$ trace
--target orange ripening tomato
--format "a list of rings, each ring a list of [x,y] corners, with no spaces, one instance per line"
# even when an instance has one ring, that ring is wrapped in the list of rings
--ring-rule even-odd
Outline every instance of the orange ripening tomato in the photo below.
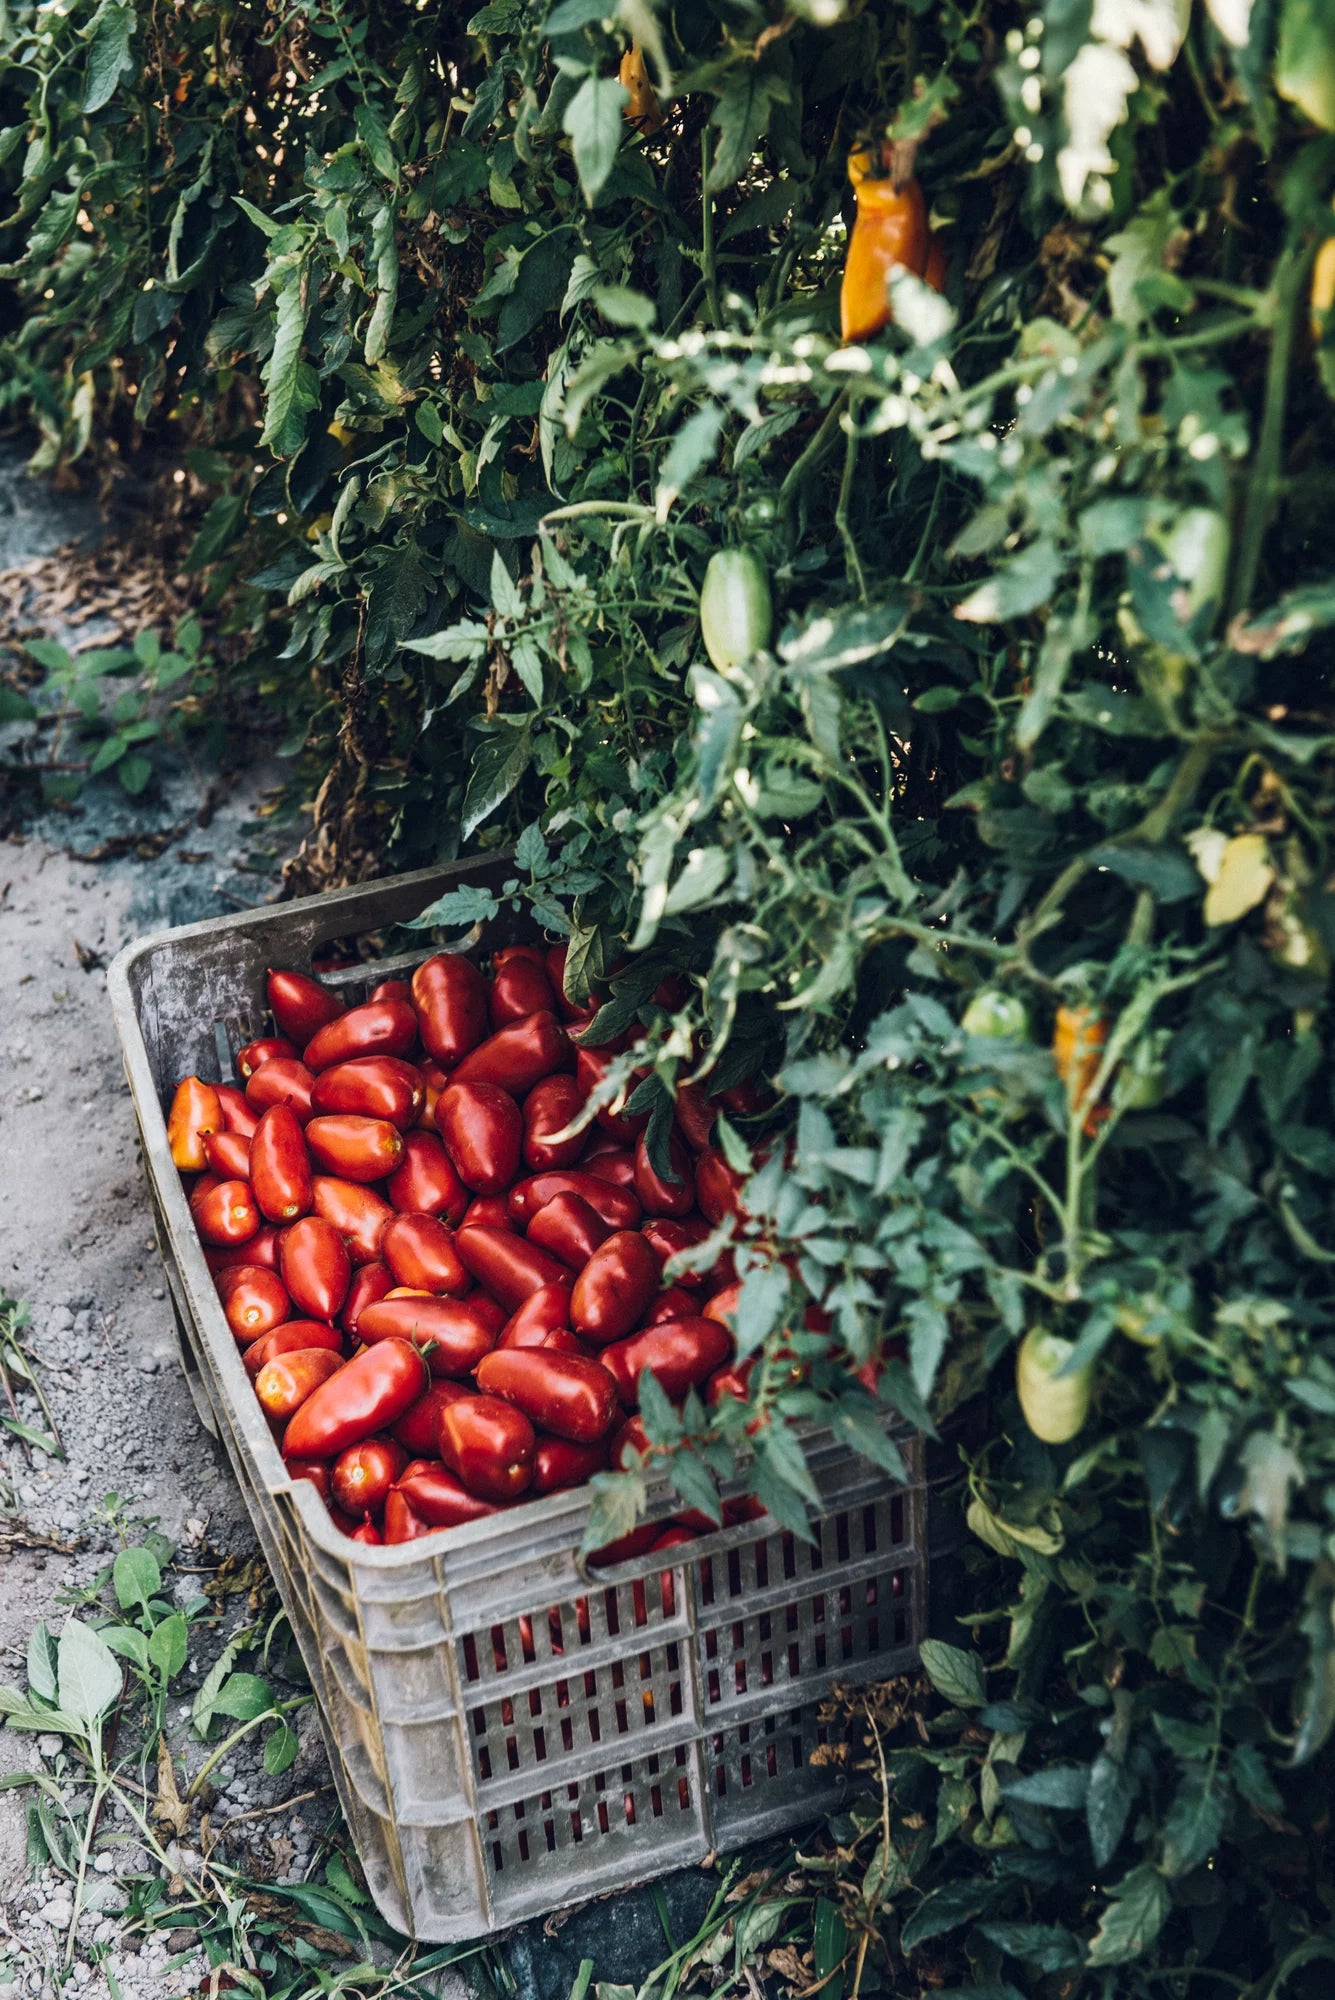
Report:
[[[664,121],[660,104],[648,74],[642,51],[637,42],[633,42],[621,58],[617,79],[628,94],[628,101],[623,114],[624,120],[634,125],[646,136],[650,136],[660,129]]]
[[[893,318],[887,282],[893,269],[904,268],[921,278],[927,265],[929,236],[925,201],[918,183],[912,177],[897,185],[893,177],[872,178],[870,150],[864,147],[850,154],[848,168],[858,207],[850,237],[840,295],[841,337],[846,344],[871,339]]]
[[[1066,1086],[1068,1101],[1074,1110],[1084,1105],[1101,1064],[1110,1028],[1110,1018],[1098,1009],[1086,1006],[1057,1008],[1053,1029],[1052,1050],[1057,1073]],[[1099,1126],[1108,1117],[1108,1105],[1099,1103],[1087,1106],[1082,1128],[1086,1137],[1093,1137]]]
[[[183,1172],[201,1172],[207,1164],[204,1143],[206,1135],[224,1130],[223,1110],[215,1088],[194,1076],[185,1078],[177,1087],[167,1118],[167,1134],[173,1162]]]

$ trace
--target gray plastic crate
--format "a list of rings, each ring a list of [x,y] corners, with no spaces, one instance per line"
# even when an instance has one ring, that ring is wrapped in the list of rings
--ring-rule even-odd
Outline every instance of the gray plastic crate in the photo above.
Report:
[[[825,1435],[811,1439],[811,1464],[822,1502],[809,1545],[766,1519],[720,1531],[674,1552],[591,1572],[576,1557],[589,1511],[585,1489],[559,1494],[417,1543],[376,1549],[348,1541],[334,1526],[311,1483],[289,1481],[219,1304],[167,1144],[163,1106],[182,1074],[231,1079],[233,1051],[267,1024],[263,977],[269,964],[306,970],[320,945],[404,922],[451,885],[500,882],[510,872],[504,857],[403,876],[165,932],[127,947],[108,978],[187,1375],[204,1423],[224,1443],[313,1683],[338,1793],[378,1908],[398,1928],[425,1941],[468,1940],[804,1823],[839,1801],[838,1774],[808,1761],[823,1735],[817,1710],[834,1683],[868,1683],[914,1667],[927,1616],[927,1488],[921,1439],[900,1439],[911,1482],[901,1489]],[[419,951],[325,976],[354,997],[427,954]],[[453,943],[473,953],[534,934],[522,919],[505,916]],[[666,1516],[681,1506],[665,1485],[654,1491],[650,1513]]]

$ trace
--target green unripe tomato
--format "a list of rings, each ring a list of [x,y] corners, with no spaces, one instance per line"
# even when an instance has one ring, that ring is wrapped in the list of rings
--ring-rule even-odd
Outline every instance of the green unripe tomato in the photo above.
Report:
[[[743,510],[742,519],[746,526],[753,528],[769,526],[776,520],[778,512],[777,502],[774,496],[768,493],[761,493],[752,499]]]
[[[729,548],[714,553],[707,567],[699,601],[703,643],[711,663],[722,673],[746,661],[769,644],[773,619],[772,601],[768,577],[759,556],[747,548]]]
[[[1165,1063],[1171,1032],[1166,1030],[1157,1030],[1139,1040],[1117,1072],[1112,1091],[1113,1102],[1119,1109],[1137,1111],[1152,1110],[1161,1104],[1166,1094]]]
[[[1084,1426],[1090,1406],[1093,1372],[1092,1363],[1062,1377],[1059,1373],[1075,1351],[1073,1343],[1038,1326],[1028,1331],[1016,1354],[1016,1385],[1022,1411],[1031,1433],[1048,1444],[1063,1444],[1074,1438]]]
[[[974,995],[964,1013],[961,1025],[965,1034],[976,1038],[1015,1039],[1028,1038],[1030,1031],[1030,1020],[1025,1003],[1017,997],[989,988],[980,991]]]

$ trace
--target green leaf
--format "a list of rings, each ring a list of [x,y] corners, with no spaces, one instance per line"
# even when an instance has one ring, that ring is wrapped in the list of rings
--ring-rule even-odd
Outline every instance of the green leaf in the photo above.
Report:
[[[565,110],[563,128],[570,140],[581,188],[589,209],[594,207],[616,161],[623,135],[623,115],[630,98],[627,91],[617,80],[591,75],[587,76]]]
[[[1104,1751],[1095,1760],[1090,1770],[1086,1805],[1087,1823],[1094,1860],[1097,1867],[1105,1868],[1120,1843],[1137,1790],[1137,1782],[1122,1762]]]
[[[161,1589],[162,1577],[160,1567],[150,1552],[142,1547],[120,1549],[113,1565],[112,1579],[118,1603],[126,1610],[138,1605],[145,1608]]]
[[[1227,1814],[1227,1802],[1222,1785],[1207,1769],[1188,1768],[1164,1825],[1162,1863],[1163,1872],[1170,1880],[1186,1875],[1205,1861],[1220,1839]]]
[[[1001,1789],[1004,1796],[1018,1799],[1025,1803],[1061,1810],[1079,1810],[1086,1805],[1090,1773],[1081,1765],[1054,1765],[1030,1774],[1002,1782]]]
[[[145,790],[153,775],[153,766],[151,761],[142,754],[126,755],[117,765],[117,775],[123,789],[132,796],[137,796]]]
[[[627,327],[646,332],[653,326],[657,315],[657,308],[653,300],[642,293],[624,286],[599,284],[594,286],[589,295],[604,318],[614,325]]]
[[[184,566],[188,572],[195,572],[220,559],[231,545],[244,518],[246,502],[244,494],[225,493],[218,496],[211,504],[187,554]]]
[[[503,727],[483,739],[474,755],[461,815],[461,837],[466,840],[516,788],[531,762],[532,748],[529,725],[517,728]]]
[[[105,4],[105,0],[95,16],[88,54],[83,109],[86,116],[99,111],[110,101],[123,77],[133,72],[130,44],[136,25],[135,8],[124,4]]]
[[[692,414],[677,432],[662,464],[655,492],[655,510],[659,521],[665,521],[673,504],[714,454],[723,423],[723,412],[720,406],[708,401]]]
[[[188,1625],[183,1613],[173,1612],[154,1627],[148,1642],[148,1655],[151,1663],[157,1669],[166,1684],[185,1666],[188,1650]]]
[[[30,1636],[27,1655],[27,1678],[31,1693],[41,1700],[54,1704],[58,1701],[57,1664],[58,1660],[57,1641],[43,1620],[38,1620]]]
[[[1298,106],[1313,123],[1329,131],[1335,129],[1335,42],[1332,38],[1332,19],[1329,0],[1283,0],[1275,73],[1275,87],[1280,95]]]
[[[1089,1946],[1088,1962],[1092,1967],[1127,1963],[1142,1955],[1159,1935],[1169,1911],[1168,1892],[1161,1876],[1148,1862],[1131,1870],[1113,1890],[1111,1899],[1104,1909],[1098,1930]]]
[[[1041,536],[973,590],[955,609],[955,618],[972,623],[995,623],[1020,617],[1050,601],[1063,570],[1064,560],[1055,540],[1048,536]]]
[[[594,1560],[600,1550],[630,1532],[635,1526],[645,1503],[645,1481],[642,1472],[596,1473],[589,1483],[593,1493],[590,1515],[581,1541],[580,1553]]]
[[[211,1702],[213,1712],[244,1722],[252,1720],[274,1708],[274,1695],[268,1682],[260,1676],[243,1672],[234,1672],[229,1676]]]
[[[742,176],[756,147],[768,128],[773,103],[789,99],[789,87],[777,74],[752,61],[732,69],[727,87],[719,93],[709,122],[717,131],[717,141],[706,185],[708,193],[716,193],[731,186]]]
[[[270,446],[279,457],[292,457],[305,439],[306,418],[319,407],[319,379],[315,371],[302,357],[307,312],[301,276],[294,273],[278,296],[276,329],[273,350],[262,374],[266,393],[265,421],[260,443]]]
[[[935,1639],[923,1641],[921,1649],[921,1663],[937,1691],[956,1706],[982,1707],[987,1699],[982,1664],[977,1655]]]
[[[487,921],[495,916],[498,906],[492,890],[477,886],[469,886],[446,892],[417,917],[406,924],[405,928],[420,929],[466,925]]]
[[[121,1694],[122,1671],[110,1649],[91,1627],[71,1617],[62,1629],[57,1644],[58,1695],[60,1710],[79,1719],[91,1733]]]
[[[390,547],[375,568],[368,593],[366,638],[368,650],[374,659],[382,659],[404,638],[424,607],[429,589],[429,581],[419,561],[416,544],[406,541]]]
[[[141,1671],[146,1671],[149,1665],[148,1635],[136,1627],[124,1626],[105,1626],[101,1628],[101,1635],[114,1653],[121,1657],[130,1659]]]
[[[285,1723],[281,1723],[267,1738],[264,1745],[263,1764],[266,1774],[272,1777],[280,1776],[293,1764],[300,1750],[299,1736]]]
[[[354,120],[358,135],[376,171],[386,180],[397,182],[398,164],[386,121],[378,106],[362,97],[354,107]]]
[[[982,1915],[993,1902],[998,1891],[989,1880],[975,1877],[951,1882],[927,1895],[903,1927],[899,1944],[906,1953],[920,1945]]]
[[[0,686],[0,725],[30,721],[36,718],[37,710],[31,701],[17,691],[6,686]]]
[[[1009,1956],[1017,1957],[1041,1973],[1055,1973],[1071,1969],[1081,1962],[1080,1947],[1075,1937],[1062,1926],[998,1921],[979,1924],[980,1933]]]

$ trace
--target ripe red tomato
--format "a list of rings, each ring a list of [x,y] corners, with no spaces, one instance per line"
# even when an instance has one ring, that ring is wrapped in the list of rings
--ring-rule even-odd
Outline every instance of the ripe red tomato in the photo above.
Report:
[[[280,1034],[289,1038],[302,1049],[318,1030],[345,1012],[345,1004],[335,992],[303,973],[270,969],[267,975],[267,994],[269,1006]]]
[[[400,1058],[388,1056],[362,1056],[335,1065],[319,1073],[312,1088],[312,1106],[316,1115],[353,1114],[386,1120],[404,1133],[415,1125],[425,1100],[425,1086],[420,1069]]]
[[[386,1193],[394,1208],[401,1211],[442,1216],[453,1228],[458,1226],[468,1205],[469,1195],[450,1161],[440,1140],[433,1132],[415,1130],[405,1134],[403,1160],[388,1179]]]
[[[359,1183],[369,1183],[383,1178],[395,1169],[402,1160],[405,1142],[401,1132],[386,1120],[349,1114],[312,1117],[306,1128],[306,1141],[316,1165],[326,1173]]]
[[[603,1349],[600,1358],[615,1380],[623,1403],[632,1408],[638,1405],[638,1381],[643,1370],[648,1367],[670,1400],[680,1401],[690,1388],[700,1386],[728,1358],[732,1344],[726,1329],[717,1321],[702,1316],[655,1324],[626,1339]]]
[[[534,1291],[567,1275],[562,1265],[546,1251],[527,1242],[511,1230],[484,1226],[470,1226],[460,1230],[455,1239],[455,1248],[466,1269],[497,1302],[514,1313]]]
[[[553,1331],[568,1328],[569,1304],[573,1279],[567,1275],[535,1290],[506,1321],[497,1341],[498,1348],[528,1348],[541,1346]]]
[[[579,1273],[571,1295],[571,1329],[600,1346],[621,1340],[636,1326],[661,1286],[659,1260],[643,1236],[632,1230],[619,1230],[605,1240]]]
[[[416,1348],[404,1340],[387,1339],[358,1353],[300,1407],[284,1437],[286,1450],[294,1456],[328,1459],[377,1432],[386,1430],[409,1408],[426,1385],[426,1366]]]
[[[539,1437],[536,1445],[531,1493],[538,1496],[584,1484],[596,1472],[605,1468],[610,1460],[606,1438],[590,1444],[577,1444],[558,1437]]]
[[[308,1316],[332,1322],[343,1306],[351,1280],[351,1264],[345,1244],[331,1224],[319,1216],[307,1216],[285,1230],[280,1247],[280,1274],[293,1303]]]
[[[490,1515],[496,1511],[494,1504],[472,1493],[440,1464],[426,1464],[409,1467],[401,1477],[396,1490],[416,1518],[422,1522],[428,1532],[441,1528],[457,1526]],[[386,1522],[389,1518],[387,1503]]]
[[[371,1187],[334,1176],[316,1175],[313,1180],[313,1212],[331,1225],[342,1239],[355,1266],[366,1265],[379,1259],[382,1233],[395,1214],[387,1202]]]
[[[550,1010],[539,1010],[498,1030],[465,1056],[453,1072],[452,1083],[492,1083],[520,1098],[545,1076],[569,1066],[574,1052],[565,1030]]]
[[[482,1196],[497,1195],[510,1186],[519,1170],[524,1126],[518,1104],[507,1090],[489,1081],[453,1082],[442,1092],[437,1104],[437,1124],[447,1156],[465,1187]]]
[[[248,1140],[252,1137],[259,1117],[249,1105],[242,1090],[232,1085],[220,1084],[215,1086],[226,1130]]]
[[[651,1164],[645,1135],[641,1135],[636,1145],[634,1175],[636,1193],[646,1214],[679,1218],[689,1214],[695,1208],[695,1176],[686,1147],[674,1132],[668,1146],[672,1178],[661,1176]]]
[[[355,1058],[369,1056],[406,1057],[417,1042],[417,1019],[412,1007],[399,1000],[389,999],[365,1003],[348,1011],[318,1030],[304,1049],[304,1060],[311,1071],[317,1073]]]
[[[496,1343],[496,1331],[493,1321],[470,1300],[436,1298],[428,1295],[412,1294],[386,1297],[363,1308],[358,1319],[357,1337],[368,1346],[391,1340],[410,1342],[425,1354],[432,1377],[458,1379],[470,1374]]]
[[[248,1184],[239,1178],[220,1182],[190,1203],[197,1230],[204,1243],[220,1247],[229,1247],[249,1243],[261,1226],[261,1217]]]
[[[442,1460],[469,1492],[482,1499],[499,1502],[519,1497],[531,1483],[536,1440],[532,1424],[519,1409],[495,1396],[479,1395],[461,1398],[442,1411],[440,1440]]]
[[[512,1349],[489,1352],[477,1366],[476,1379],[482,1394],[499,1396],[524,1412],[536,1429],[575,1443],[590,1444],[606,1436],[614,1423],[617,1411],[617,1384],[598,1361],[546,1349]]]
[[[389,1489],[401,1475],[408,1461],[408,1455],[401,1444],[390,1437],[371,1437],[349,1447],[335,1458],[331,1467],[331,1489],[334,1502],[352,1516],[372,1516],[381,1512]]]
[[[288,1103],[303,1126],[312,1116],[311,1102],[312,1074],[301,1061],[279,1057],[262,1064],[247,1081],[245,1092],[247,1104],[258,1115],[276,1103]]]
[[[310,1159],[302,1126],[289,1104],[273,1104],[262,1114],[250,1145],[250,1180],[259,1208],[268,1221],[287,1224],[310,1212],[313,1200],[313,1182]]]
[[[250,1141],[234,1131],[226,1129],[216,1133],[209,1133],[204,1136],[204,1149],[208,1170],[222,1178],[248,1180],[250,1176]]]
[[[582,1268],[611,1232],[606,1222],[580,1195],[567,1192],[556,1196],[536,1212],[528,1226],[527,1241],[549,1251],[576,1272]]]
[[[739,1197],[742,1179],[727,1163],[721,1152],[707,1147],[697,1158],[695,1172],[696,1196],[702,1213],[710,1223],[716,1225],[729,1213],[740,1217],[744,1214]]]
[[[461,1294],[469,1289],[469,1274],[459,1259],[450,1230],[439,1218],[429,1215],[395,1214],[386,1225],[381,1238],[380,1253],[399,1286],[422,1289],[429,1292]]]
[[[390,1435],[415,1459],[432,1459],[438,1455],[440,1417],[442,1410],[451,1402],[471,1392],[461,1381],[443,1378],[435,1379],[404,1415],[391,1426]]]
[[[576,1075],[582,1096],[589,1097],[609,1069],[616,1051],[608,1045],[595,1048],[579,1046],[576,1058]],[[595,1115],[602,1128],[624,1145],[631,1147],[648,1124],[648,1114],[612,1110],[609,1104],[602,1104]],[[643,1069],[633,1072],[626,1095],[633,1094],[634,1088],[649,1072]]]
[[[523,1101],[523,1160],[534,1174],[573,1165],[580,1158],[589,1140],[588,1128],[557,1141],[552,1135],[561,1132],[580,1111],[583,1099],[574,1076],[558,1073],[540,1080],[528,1093]]]
[[[229,1326],[239,1344],[246,1345],[260,1339],[285,1321],[289,1317],[290,1305],[286,1291],[275,1273],[260,1266],[243,1264],[217,1275],[217,1289]]]
[[[362,1264],[354,1271],[349,1290],[339,1317],[339,1324],[347,1334],[356,1337],[359,1315],[364,1308],[384,1298],[393,1287],[393,1278],[387,1266],[380,1261],[371,1261]]]
[[[545,952],[537,946],[518,945],[505,948],[494,955],[489,1003],[490,1026],[495,1030],[540,1011],[555,1012],[556,998],[546,969]]]
[[[236,1070],[244,1084],[255,1071],[266,1061],[275,1058],[298,1059],[300,1050],[289,1040],[281,1036],[253,1039],[239,1049],[234,1060]]]
[[[425,961],[412,975],[412,996],[424,1046],[432,1059],[448,1071],[458,1064],[487,1034],[489,1021],[487,984],[477,967],[460,953],[440,953]]]
[[[539,1210],[559,1194],[572,1193],[581,1196],[613,1230],[633,1229],[641,1219],[640,1205],[633,1191],[616,1187],[591,1171],[567,1169],[539,1174],[517,1182],[510,1190],[507,1201],[510,1219],[525,1226]]]

